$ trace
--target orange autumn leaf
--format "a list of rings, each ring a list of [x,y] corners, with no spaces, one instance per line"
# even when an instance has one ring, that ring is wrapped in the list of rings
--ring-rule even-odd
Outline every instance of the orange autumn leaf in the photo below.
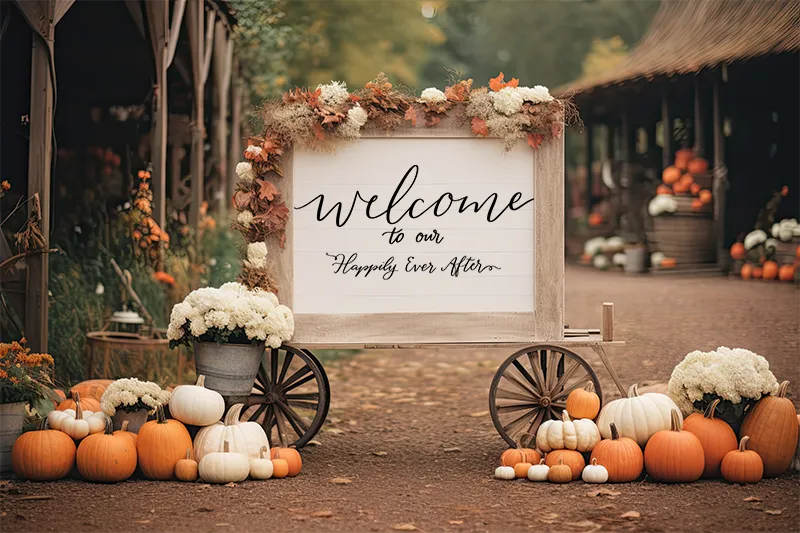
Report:
[[[472,118],[472,130],[474,134],[479,135],[486,137],[488,136],[488,128],[486,123],[484,120],[477,117]]]
[[[544,137],[542,134],[530,133],[528,135],[528,143],[532,148],[537,149],[543,143]]]
[[[504,73],[500,72],[496,78],[491,78],[489,84],[492,91],[497,92],[501,90],[506,87],[510,87],[514,88],[518,87],[519,80],[513,77],[508,83],[504,82]]]
[[[448,101],[455,102],[462,102],[467,100],[473,82],[472,78],[467,80],[462,80],[451,86],[446,86],[444,93]]]
[[[425,123],[426,127],[433,127],[440,123],[442,119],[438,116],[430,114],[427,114],[426,117]]]
[[[321,141],[325,139],[324,131],[321,124],[319,122],[315,122],[313,126],[313,130],[317,139]]]
[[[409,107],[404,116],[405,120],[406,120],[410,121],[412,126],[415,127],[417,122],[417,118],[415,110],[413,107]]]

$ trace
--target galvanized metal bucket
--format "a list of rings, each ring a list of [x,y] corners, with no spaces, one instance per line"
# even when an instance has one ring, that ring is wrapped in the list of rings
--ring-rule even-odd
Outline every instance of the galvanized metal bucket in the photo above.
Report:
[[[11,452],[15,442],[22,432],[26,411],[26,402],[18,402],[12,403],[0,404],[0,478],[5,478],[10,477],[13,472],[11,457]]]
[[[148,409],[141,409],[131,412],[126,412],[120,409],[118,409],[112,418],[113,428],[115,430],[121,430],[124,422],[129,422],[126,431],[137,434],[142,425],[147,421],[148,415]]]
[[[196,342],[194,346],[195,356],[195,364],[197,375],[205,375],[205,387],[216,391],[224,397],[228,407],[236,403],[245,403],[252,391],[254,381],[260,366],[264,349],[264,343],[250,344],[220,344],[213,342]]]

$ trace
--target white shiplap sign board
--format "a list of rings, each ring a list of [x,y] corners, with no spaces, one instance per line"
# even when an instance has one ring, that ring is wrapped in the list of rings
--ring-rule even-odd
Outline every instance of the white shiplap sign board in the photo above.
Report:
[[[533,312],[534,300],[533,151],[522,143],[508,153],[497,140],[453,138],[369,138],[342,146],[335,154],[307,151],[297,152],[293,164],[293,194],[294,312],[298,314],[447,313]],[[392,195],[397,199],[386,214]]]

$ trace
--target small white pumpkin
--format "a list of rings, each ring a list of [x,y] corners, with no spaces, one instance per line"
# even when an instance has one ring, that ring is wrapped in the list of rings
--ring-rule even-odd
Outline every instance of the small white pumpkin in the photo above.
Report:
[[[550,468],[549,466],[545,464],[545,459],[541,459],[539,464],[533,465],[528,469],[527,476],[529,480],[534,481],[547,481],[548,476]]]
[[[195,385],[181,385],[175,388],[170,398],[169,407],[172,417],[186,424],[200,426],[208,426],[220,421],[225,411],[224,399],[218,392],[204,387],[205,375],[199,375]]]
[[[48,423],[51,428],[59,430],[65,433],[75,440],[80,440],[91,434],[98,433],[105,430],[107,417],[104,413],[88,411],[81,409],[79,401],[76,401],[76,409],[67,409],[63,411],[52,410],[47,417]]]
[[[651,254],[650,261],[652,266],[657,267],[661,265],[661,263],[665,257],[665,256],[666,255],[661,252],[655,252]]]
[[[678,205],[677,202],[672,195],[665,195],[661,194],[654,197],[648,204],[648,213],[652,216],[658,216],[664,213],[674,213],[677,209]]]
[[[792,240],[793,236],[794,230],[798,225],[796,219],[785,219],[780,221],[779,225],[778,236],[779,239],[784,242],[788,242]]]
[[[546,453],[553,450],[564,449],[575,450],[581,452],[591,451],[600,439],[600,433],[594,422],[589,419],[570,420],[567,410],[562,410],[562,420],[549,420],[541,424],[537,432],[536,441],[537,448]]]
[[[269,452],[269,444],[266,434],[261,426],[255,422],[238,422],[244,404],[234,404],[225,416],[224,422],[217,422],[198,431],[194,441],[195,458],[199,461],[207,454],[221,451],[225,440],[229,443],[231,451],[240,453],[249,458],[259,458],[261,447],[266,446]]]
[[[743,243],[746,250],[750,250],[755,247],[763,243],[767,240],[767,234],[762,230],[755,230],[747,234],[745,238]]]
[[[584,245],[584,253],[591,257],[595,255],[600,252],[605,242],[605,237],[596,237],[586,241]]]
[[[609,268],[610,264],[608,258],[604,255],[596,255],[593,259],[593,266],[600,270],[605,270]]]
[[[240,453],[230,451],[229,447],[229,443],[225,441],[221,452],[208,453],[199,463],[198,467],[199,475],[204,481],[211,483],[226,484],[232,482],[239,482],[243,481],[248,477],[250,470],[250,464],[247,457]]]
[[[509,466],[501,466],[496,468],[494,474],[495,478],[503,480],[509,480],[516,479],[516,474],[514,468]]]
[[[627,255],[624,253],[620,252],[613,254],[612,261],[615,266],[623,267],[626,265],[627,261]]]
[[[629,437],[636,441],[643,448],[651,436],[661,430],[669,430],[671,426],[671,412],[674,410],[678,411],[680,420],[682,426],[683,417],[674,401],[665,394],[657,393],[645,393],[640,396],[638,392],[638,384],[633,384],[628,391],[628,397],[615,400],[605,405],[597,418],[597,424],[602,438],[607,439],[611,438],[610,424],[613,422],[618,430],[620,437]]]
[[[779,235],[780,224],[778,223],[774,223],[771,228],[771,229],[770,233],[773,238],[777,239]]]
[[[259,458],[250,459],[250,477],[259,480],[265,480],[271,478],[273,474],[274,468],[272,461],[269,458],[269,452],[267,446],[262,446]]]
[[[603,466],[598,464],[596,458],[592,458],[591,463],[584,468],[582,472],[582,478],[585,483],[606,483],[608,479],[608,470]]]
[[[764,245],[765,251],[774,253],[777,248],[778,243],[777,239],[769,238],[765,241]]]

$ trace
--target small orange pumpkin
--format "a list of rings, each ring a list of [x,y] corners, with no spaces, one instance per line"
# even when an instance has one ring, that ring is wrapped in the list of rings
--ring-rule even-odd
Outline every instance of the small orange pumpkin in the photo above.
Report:
[[[743,260],[745,257],[745,251],[743,243],[739,242],[735,242],[731,247],[730,252],[732,259],[737,260]]]
[[[763,272],[762,275],[763,279],[768,280],[773,280],[777,279],[779,273],[779,269],[777,263],[773,261],[765,261],[762,267]]]
[[[518,478],[527,478],[527,474],[528,470],[533,464],[526,462],[522,462],[518,463],[514,466],[515,476]]]
[[[659,195],[673,195],[673,190],[669,186],[661,184],[657,186],[656,193]]]
[[[669,483],[678,483],[693,482],[700,478],[704,470],[704,450],[700,441],[693,433],[681,430],[681,422],[677,411],[673,409],[671,413],[671,430],[662,430],[655,433],[648,441],[645,447],[644,454],[645,467],[649,476],[658,481]]]
[[[193,458],[191,449],[187,447],[185,458],[178,461],[175,467],[175,477],[180,481],[189,482],[193,482],[197,480],[199,476],[198,471],[198,463]]]
[[[793,265],[784,265],[779,268],[778,277],[779,281],[793,281],[795,276],[796,267]]]
[[[753,276],[753,272],[754,268],[752,264],[748,263],[745,263],[742,267],[740,273],[742,279],[747,280],[751,279]]]
[[[685,182],[679,181],[673,185],[673,189],[676,195],[677,194],[685,194],[689,192],[689,184]]]
[[[629,437],[620,437],[615,422],[610,423],[611,438],[600,440],[591,451],[590,461],[596,460],[598,464],[604,466],[608,472],[608,482],[630,482],[635,480],[640,476],[643,469],[643,453],[637,442]]]
[[[124,420],[121,425],[121,429],[114,431],[113,435],[119,436],[123,436],[129,438],[134,446],[136,445],[137,434],[127,430],[129,426],[129,420]]]
[[[662,179],[665,184],[671,185],[677,182],[680,178],[682,174],[680,169],[674,166],[668,166],[662,173]]]
[[[800,246],[797,246],[796,251],[796,259],[800,259]]]
[[[761,266],[757,266],[753,268],[752,275],[753,279],[762,279],[763,275],[763,269]]]
[[[548,475],[548,481],[554,483],[568,483],[573,480],[576,479],[574,475],[574,470],[570,468],[570,466],[564,464],[563,458],[559,458],[558,463],[551,466]]]
[[[694,179],[692,175],[687,173],[682,175],[679,181],[680,183],[684,184],[690,188],[693,183],[694,185]]]
[[[600,226],[603,222],[603,216],[598,213],[593,213],[589,215],[588,222],[589,226],[594,227]]]
[[[699,184],[695,183],[691,183],[690,186],[690,193],[693,195],[699,195],[697,194],[701,191],[701,187]]]
[[[514,467],[516,464],[525,462],[533,464],[538,464],[542,457],[540,453],[535,449],[522,447],[520,443],[518,443],[516,448],[509,449],[503,452],[500,461],[501,466],[509,466]]]
[[[270,459],[282,459],[286,461],[288,466],[288,476],[293,477],[299,474],[302,468],[302,459],[300,453],[294,448],[285,448],[275,447],[270,450]]]
[[[286,478],[289,474],[289,465],[287,461],[283,459],[272,459],[273,469],[273,473],[272,477],[277,478]]]
[[[589,381],[584,387],[574,390],[568,395],[566,403],[566,409],[572,418],[577,419],[595,419],[600,410],[601,403],[599,398],[595,391],[593,382]]]
[[[784,380],[780,386],[777,394],[762,397],[748,413],[745,417],[740,432],[741,436],[749,436],[750,448],[761,456],[764,466],[764,477],[770,478],[781,475],[789,466],[794,456],[798,440],[798,425],[796,415],[792,401],[786,398],[789,382]]]
[[[695,210],[697,210],[701,209],[704,205],[702,201],[698,199],[693,199],[691,204],[691,208]]]
[[[706,189],[704,189],[699,192],[698,197],[700,201],[704,204],[710,204],[712,200],[712,192]]]
[[[572,479],[574,480],[579,478],[585,466],[585,460],[582,454],[574,450],[562,449],[558,450],[554,450],[546,454],[545,460],[545,464],[551,467],[551,472],[554,466],[563,464],[569,467],[572,472]]]
[[[724,457],[721,463],[721,473],[723,478],[727,481],[734,483],[744,484],[749,483],[756,483],[762,479],[763,475],[763,463],[761,458],[756,452],[746,449],[746,445],[750,437],[744,435],[740,442],[737,450],[729,451]]]
[[[694,434],[701,442],[704,452],[704,463],[703,478],[716,478],[720,476],[720,465],[726,454],[738,448],[736,435],[730,426],[725,422],[714,417],[715,411],[721,400],[715,399],[706,409],[704,413],[693,413],[684,420],[683,429]]]
[[[63,401],[59,404],[56,410],[61,411],[69,409],[76,410],[76,400],[79,402],[82,409],[94,412],[102,411],[98,400],[93,398],[85,398],[81,396],[79,392],[73,390],[71,393],[71,398]]]
[[[687,170],[688,163],[694,156],[694,151],[688,148],[684,148],[677,151],[675,155],[675,166],[683,170]]]
[[[675,268],[677,263],[675,258],[663,258],[660,264],[660,268],[668,269],[673,268]]]
[[[695,157],[688,162],[687,168],[689,172],[696,175],[705,173],[708,169],[709,165],[707,160],[701,157]]]

